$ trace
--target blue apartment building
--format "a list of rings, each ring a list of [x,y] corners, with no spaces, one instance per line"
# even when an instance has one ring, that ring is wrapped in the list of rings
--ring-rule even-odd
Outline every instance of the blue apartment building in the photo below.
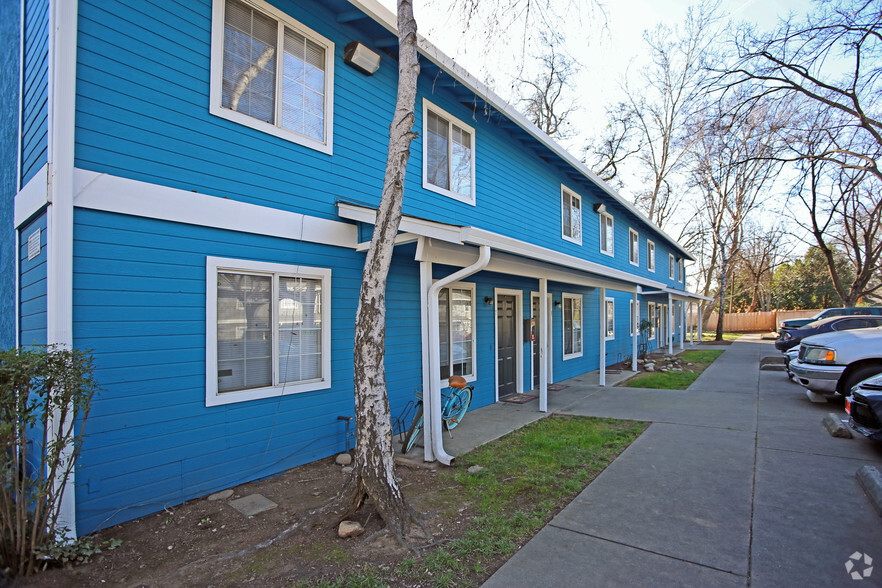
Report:
[[[101,390],[94,399],[82,453],[66,496],[65,518],[80,535],[345,450],[345,416],[353,415],[353,329],[364,259],[380,197],[397,80],[395,16],[374,0],[23,0],[18,8],[3,5],[3,69],[0,73],[3,147],[0,151],[2,321],[0,335],[5,346],[60,344],[93,350]],[[387,286],[386,368],[392,417],[400,415],[418,386],[434,392],[454,373],[476,383],[472,409],[494,403],[506,395],[535,391],[544,410],[548,385],[591,371],[626,360],[636,361],[640,320],[650,320],[647,349],[683,347],[687,306],[701,297],[686,292],[684,262],[694,258],[581,163],[430,43],[422,40],[415,131],[406,181],[402,223]],[[425,458],[444,460],[443,440],[426,439]],[[374,73],[352,65],[351,51],[380,62]]]

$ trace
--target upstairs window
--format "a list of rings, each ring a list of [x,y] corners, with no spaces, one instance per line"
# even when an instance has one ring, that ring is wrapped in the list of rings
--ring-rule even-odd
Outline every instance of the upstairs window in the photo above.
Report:
[[[440,370],[440,380],[445,381],[452,375],[458,375],[472,380],[475,376],[474,364],[475,352],[475,284],[460,284],[441,289],[439,293]]]
[[[647,266],[650,271],[655,271],[655,245],[653,241],[647,240]]]
[[[563,304],[563,359],[569,359],[582,356],[582,296],[564,293],[562,298]]]
[[[678,261],[678,280],[682,282],[685,282],[685,271],[684,260],[685,259],[681,258]]]
[[[424,129],[423,134],[423,187],[471,205],[475,205],[474,171],[474,130],[424,99],[423,104]]]
[[[629,229],[629,260],[632,265],[639,265],[639,236],[637,232],[633,229]]]
[[[610,256],[614,255],[614,221],[612,215],[606,212],[599,213],[600,219],[600,246],[601,252]]]
[[[582,212],[581,197],[565,188],[562,187],[561,191],[562,221],[562,235],[563,239],[582,245]]]
[[[673,254],[669,254],[669,278],[673,280],[675,277],[675,259]]]
[[[305,27],[282,12],[259,0],[246,4],[238,0],[215,0],[213,9],[210,113],[330,154],[332,150],[333,43]]]

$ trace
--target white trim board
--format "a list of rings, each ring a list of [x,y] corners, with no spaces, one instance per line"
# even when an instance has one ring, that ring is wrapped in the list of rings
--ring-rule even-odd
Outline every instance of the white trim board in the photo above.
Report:
[[[663,283],[645,278],[577,257],[479,228],[450,225],[413,217],[403,216],[399,230],[454,244],[488,245],[495,251],[502,251],[571,269],[598,275],[613,280],[661,289],[666,288]],[[376,210],[363,206],[340,202],[338,206],[338,214],[344,219],[375,224]],[[630,291],[630,287],[610,281],[613,289]]]
[[[358,244],[355,225],[198,193],[81,169],[74,169],[74,206],[168,221],[337,246],[355,249]]]
[[[14,227],[18,228],[31,217],[49,203],[48,162],[38,172],[15,196],[14,203]]]

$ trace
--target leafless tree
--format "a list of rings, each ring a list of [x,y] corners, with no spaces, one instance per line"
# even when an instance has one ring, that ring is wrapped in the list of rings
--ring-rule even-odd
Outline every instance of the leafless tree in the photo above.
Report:
[[[882,102],[879,98],[882,91],[882,4],[876,0],[838,0],[817,4],[817,10],[800,22],[792,19],[782,23],[774,32],[764,35],[749,27],[742,28],[735,37],[738,59],[734,66],[721,72],[720,80],[724,88],[734,88],[749,83],[754,90],[743,105],[750,107],[761,99],[767,104],[772,101],[785,104],[796,100],[809,109],[826,113],[825,125],[810,130],[823,130],[827,135],[826,148],[821,151],[797,151],[795,157],[831,161],[842,167],[864,170],[882,181],[877,159],[882,148]]]
[[[620,102],[606,109],[607,124],[602,133],[586,150],[586,154],[583,160],[602,180],[622,186],[619,176],[619,166],[632,156],[642,151],[643,147],[642,135],[638,131],[635,120],[635,113],[628,102]]]
[[[635,203],[651,221],[663,228],[672,220],[682,196],[683,187],[678,181],[678,174],[684,171],[687,155],[695,137],[693,119],[705,93],[704,87],[714,55],[713,46],[718,34],[717,2],[706,0],[696,6],[688,9],[682,27],[659,25],[644,37],[652,59],[651,64],[644,68],[636,82],[626,81],[623,86],[642,147],[636,155],[648,188],[635,193]]]
[[[771,287],[774,271],[783,261],[785,250],[785,228],[779,224],[766,229],[756,221],[748,220],[743,225],[743,242],[733,271],[739,275],[738,283],[742,285],[741,300],[741,311],[754,312],[758,310],[769,311],[771,304]]]
[[[808,211],[807,220],[801,215],[794,215],[795,221],[808,231],[824,256],[835,290],[845,306],[854,306],[861,297],[874,294],[882,289],[882,196],[879,183],[869,171],[841,167],[829,161],[807,159],[802,164],[801,180],[793,189],[793,199],[802,204],[802,210]],[[837,252],[844,255],[850,264],[844,269],[836,256]]]
[[[744,245],[746,222],[768,195],[768,190],[782,164],[774,157],[780,146],[776,137],[781,123],[759,108],[746,112],[732,111],[732,102],[720,101],[706,105],[702,119],[698,121],[691,153],[692,184],[703,196],[694,230],[700,233],[696,241],[704,246],[704,280],[706,294],[710,292],[714,281],[717,286],[718,309],[717,340],[721,340],[727,282],[733,269],[732,262],[739,256]]]
[[[539,59],[541,71],[534,79],[519,79],[520,84],[526,87],[528,95],[519,101],[527,118],[548,135],[560,139],[568,138],[572,133],[567,119],[576,108],[569,85],[571,77],[578,71],[574,60],[559,51],[548,36],[543,34],[545,50]]]

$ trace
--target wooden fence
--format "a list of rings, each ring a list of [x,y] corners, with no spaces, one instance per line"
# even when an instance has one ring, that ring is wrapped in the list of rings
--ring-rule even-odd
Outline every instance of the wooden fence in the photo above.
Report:
[[[810,309],[806,310],[779,311],[744,313],[725,313],[723,329],[727,332],[766,332],[775,331],[778,323],[783,320],[798,318],[808,318],[818,313],[821,309]],[[712,312],[705,320],[704,331],[715,331],[718,318],[716,312]],[[693,313],[693,325],[696,325],[698,320],[697,313]]]

